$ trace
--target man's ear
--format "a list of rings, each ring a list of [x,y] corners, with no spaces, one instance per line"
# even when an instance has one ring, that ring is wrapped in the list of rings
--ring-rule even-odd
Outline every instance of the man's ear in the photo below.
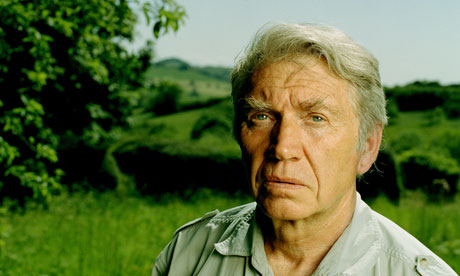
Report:
[[[363,174],[368,171],[376,159],[379,151],[382,137],[383,126],[379,124],[372,133],[369,133],[365,143],[364,151],[361,153],[360,160],[358,164],[358,174],[362,175]]]

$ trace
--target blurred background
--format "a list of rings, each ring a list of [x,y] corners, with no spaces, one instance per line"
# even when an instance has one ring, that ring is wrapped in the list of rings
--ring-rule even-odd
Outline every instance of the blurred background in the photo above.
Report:
[[[390,122],[384,134],[384,146],[373,169],[358,181],[358,190],[371,207],[399,224],[460,272],[460,194],[460,52],[457,47],[460,43],[460,1],[365,1],[235,0],[231,1],[139,0],[22,1],[18,0],[0,0],[0,275],[149,275],[157,256],[179,226],[214,209],[224,210],[252,200],[241,163],[239,148],[231,134],[233,113],[230,96],[229,71],[258,28],[271,21],[328,23],[342,30],[372,52],[380,61],[381,74],[387,97]]]

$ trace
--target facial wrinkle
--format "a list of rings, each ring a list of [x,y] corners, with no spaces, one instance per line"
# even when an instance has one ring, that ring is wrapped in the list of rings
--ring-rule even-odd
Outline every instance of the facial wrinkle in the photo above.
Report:
[[[318,98],[313,98],[305,100],[299,103],[298,105],[302,110],[309,111],[316,109],[327,108],[324,103],[325,97],[316,97]]]
[[[304,149],[303,151],[306,159],[308,163],[309,164],[317,184],[316,189],[316,198],[319,199],[319,193],[321,184],[319,179],[318,176],[317,169],[312,161],[310,157],[309,150],[310,149]]]
[[[284,79],[283,87],[285,88],[289,88],[293,86],[294,85],[289,85],[289,84],[293,78],[294,79],[298,74],[299,73],[306,70],[306,69],[299,66],[299,68],[298,69],[291,72],[287,75],[285,81]]]

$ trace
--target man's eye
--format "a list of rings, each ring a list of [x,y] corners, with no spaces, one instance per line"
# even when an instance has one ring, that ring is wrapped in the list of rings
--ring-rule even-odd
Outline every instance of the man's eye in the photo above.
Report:
[[[259,120],[266,120],[270,118],[265,114],[256,114],[254,117],[254,119]]]
[[[269,114],[263,113],[255,113],[249,116],[249,124],[255,126],[260,126],[269,124],[271,122],[271,118]]]
[[[313,116],[311,117],[314,122],[322,122],[325,120],[320,116]]]

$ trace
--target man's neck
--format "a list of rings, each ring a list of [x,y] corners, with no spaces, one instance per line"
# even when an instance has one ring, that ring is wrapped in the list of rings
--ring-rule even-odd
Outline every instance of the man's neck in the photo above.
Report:
[[[294,275],[297,272],[302,275],[311,275],[315,270],[330,249],[338,239],[349,224],[352,218],[356,202],[356,194],[354,190],[352,193],[346,195],[336,204],[323,213],[302,220],[292,221],[284,221],[271,219],[267,217],[264,221],[265,226],[261,229],[271,229],[264,231],[265,251],[270,265],[275,275]],[[283,272],[280,274],[277,271]]]

